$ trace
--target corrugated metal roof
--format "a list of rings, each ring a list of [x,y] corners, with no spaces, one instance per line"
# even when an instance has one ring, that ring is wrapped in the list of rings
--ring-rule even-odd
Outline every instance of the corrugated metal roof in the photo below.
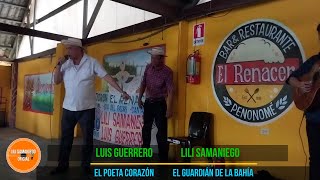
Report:
[[[22,21],[23,23],[24,16],[27,10],[28,10],[29,0],[0,0],[0,23],[3,23],[12,25],[17,26],[21,26]],[[17,37],[17,34],[16,34],[5,32],[0,31],[0,57],[4,58],[9,57],[10,53],[13,48],[14,43]]]

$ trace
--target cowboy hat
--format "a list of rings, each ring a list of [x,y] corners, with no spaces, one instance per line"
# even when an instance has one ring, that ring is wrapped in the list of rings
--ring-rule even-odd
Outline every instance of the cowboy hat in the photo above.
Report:
[[[75,46],[83,48],[82,43],[80,39],[71,38],[67,38],[69,39],[63,40],[62,39],[61,43],[67,46]]]
[[[164,50],[162,49],[164,48],[159,47],[155,47],[153,48],[149,51],[148,52],[149,54],[154,55],[167,57],[165,54]]]

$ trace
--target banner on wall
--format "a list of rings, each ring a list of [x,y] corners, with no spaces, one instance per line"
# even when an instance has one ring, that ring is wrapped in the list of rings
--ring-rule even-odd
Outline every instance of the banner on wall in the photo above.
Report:
[[[104,56],[104,66],[108,73],[114,78],[121,88],[131,96],[132,100],[126,101],[123,100],[120,93],[107,83],[103,81],[102,84],[102,92],[97,92],[97,99],[96,118],[94,132],[94,138],[98,140],[115,144],[127,146],[140,146],[142,143],[143,112],[143,109],[138,108],[138,103],[139,89],[146,65],[150,63],[151,59],[150,54],[146,53],[152,48],[148,48],[139,50]],[[152,134],[151,145],[157,145],[156,138],[157,129],[154,123],[151,133]],[[163,45],[158,47],[165,48]]]
[[[24,80],[24,93],[23,110],[26,111],[36,112],[37,113],[52,114],[53,110],[54,94],[53,88],[54,88],[52,81],[52,76],[51,72],[46,74],[25,75]]]
[[[299,40],[290,29],[278,21],[267,19],[257,19],[243,24],[233,30],[222,42],[213,60],[212,77],[213,93],[221,108],[230,116],[239,122],[249,125],[264,125],[277,119],[287,112],[291,106],[293,101],[290,87],[285,82],[289,75],[301,65],[305,59],[303,49]]]

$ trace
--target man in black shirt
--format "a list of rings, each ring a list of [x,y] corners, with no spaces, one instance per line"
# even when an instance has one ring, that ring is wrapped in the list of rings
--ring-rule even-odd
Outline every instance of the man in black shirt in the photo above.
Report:
[[[306,129],[308,140],[310,157],[309,158],[310,161],[309,180],[320,180],[320,107],[312,110],[309,109],[305,111],[306,121]],[[305,62],[295,71],[290,75],[286,82],[290,85],[296,88],[300,88],[304,92],[309,92],[312,86],[312,82],[303,82],[297,79],[307,73],[314,68],[319,68],[319,65],[316,64],[316,62],[320,61],[320,52],[318,55],[314,55]],[[320,23],[317,27],[318,36],[320,41]]]

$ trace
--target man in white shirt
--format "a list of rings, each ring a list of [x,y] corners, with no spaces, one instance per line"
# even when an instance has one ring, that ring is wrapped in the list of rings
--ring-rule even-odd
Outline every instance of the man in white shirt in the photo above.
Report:
[[[110,75],[108,75],[102,65],[93,58],[84,53],[81,40],[72,38],[61,41],[66,46],[67,50],[68,58],[60,58],[54,73],[54,84],[60,84],[63,80],[65,87],[65,96],[63,104],[62,123],[62,135],[60,143],[59,158],[59,164],[57,168],[51,172],[51,174],[64,173],[69,167],[69,158],[73,142],[74,133],[74,129],[78,121],[79,122],[83,136],[82,159],[82,166],[86,173],[90,173],[90,163],[93,150],[93,134],[95,114],[96,97],[95,86],[95,76],[97,76],[108,82],[112,86],[120,92],[125,100],[129,100],[130,96],[120,88]]]

